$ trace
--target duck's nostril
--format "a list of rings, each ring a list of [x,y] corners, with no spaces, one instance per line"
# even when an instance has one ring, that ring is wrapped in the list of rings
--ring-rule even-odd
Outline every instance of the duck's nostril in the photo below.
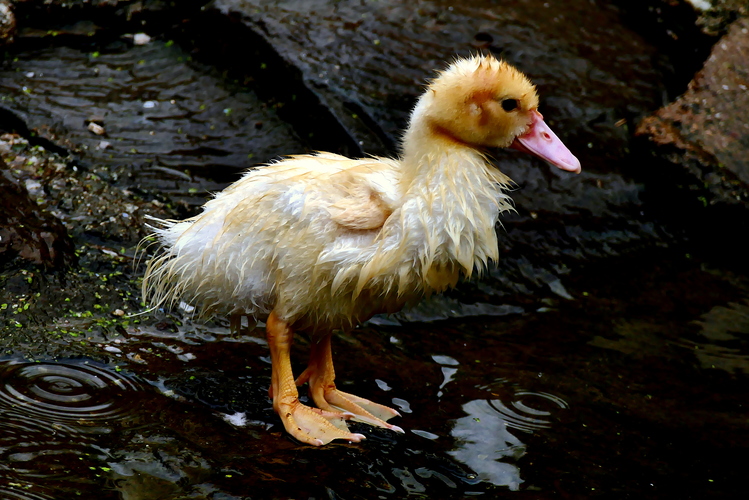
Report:
[[[542,134],[543,139],[547,140],[547,141],[551,139],[551,137],[548,133],[544,132]]]

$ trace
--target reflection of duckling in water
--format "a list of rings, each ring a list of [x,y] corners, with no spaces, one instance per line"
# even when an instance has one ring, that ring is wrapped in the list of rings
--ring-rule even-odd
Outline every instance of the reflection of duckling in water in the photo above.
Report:
[[[202,314],[230,314],[234,325],[240,324],[242,315],[265,319],[272,362],[272,394],[274,407],[291,436],[307,444],[323,445],[337,438],[357,442],[365,437],[348,431],[345,421],[351,418],[402,433],[401,429],[384,421],[398,415],[397,411],[335,389],[330,341],[333,329],[348,329],[378,313],[394,312],[432,292],[446,290],[499,256],[495,228],[499,213],[511,208],[504,190],[510,180],[487,161],[483,147],[512,147],[535,154],[562,169],[578,173],[581,165],[548,127],[537,110],[538,98],[533,85],[518,70],[488,55],[458,60],[433,80],[415,106],[398,160],[380,158],[352,159],[329,153],[294,156],[249,172],[204,205],[202,214],[183,221],[156,221],[156,232],[164,252],[149,263],[142,287],[154,306],[169,305],[181,300],[200,306]],[[309,365],[295,382],[290,364],[290,349],[294,331],[309,333],[313,340]],[[309,381],[310,394],[318,409],[300,404],[296,386]]]

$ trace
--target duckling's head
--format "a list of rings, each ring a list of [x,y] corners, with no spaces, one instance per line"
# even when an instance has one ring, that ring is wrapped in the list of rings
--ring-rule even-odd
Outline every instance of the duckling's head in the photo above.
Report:
[[[580,169],[580,163],[548,127],[537,109],[539,101],[535,87],[526,76],[512,66],[491,56],[478,55],[470,58],[458,59],[436,77],[428,86],[415,111],[425,122],[431,132],[444,137],[476,148],[493,147],[513,147],[540,157],[560,168],[578,173]]]

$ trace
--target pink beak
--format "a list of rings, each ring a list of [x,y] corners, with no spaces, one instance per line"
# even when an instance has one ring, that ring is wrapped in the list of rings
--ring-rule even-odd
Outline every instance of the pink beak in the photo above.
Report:
[[[531,110],[532,121],[527,132],[514,140],[510,147],[522,151],[532,154],[539,157],[563,170],[577,173],[581,173],[581,165],[579,161],[553,132],[544,121],[542,115],[536,110]]]

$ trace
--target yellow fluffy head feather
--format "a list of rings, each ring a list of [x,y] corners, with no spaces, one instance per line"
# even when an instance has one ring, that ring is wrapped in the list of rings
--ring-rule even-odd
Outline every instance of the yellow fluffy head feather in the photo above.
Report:
[[[526,130],[531,121],[529,112],[538,108],[538,98],[535,87],[525,75],[511,65],[492,56],[477,55],[473,57],[457,60],[430,82],[423,98],[429,101],[427,118],[434,131],[473,146],[486,147],[505,147]]]

